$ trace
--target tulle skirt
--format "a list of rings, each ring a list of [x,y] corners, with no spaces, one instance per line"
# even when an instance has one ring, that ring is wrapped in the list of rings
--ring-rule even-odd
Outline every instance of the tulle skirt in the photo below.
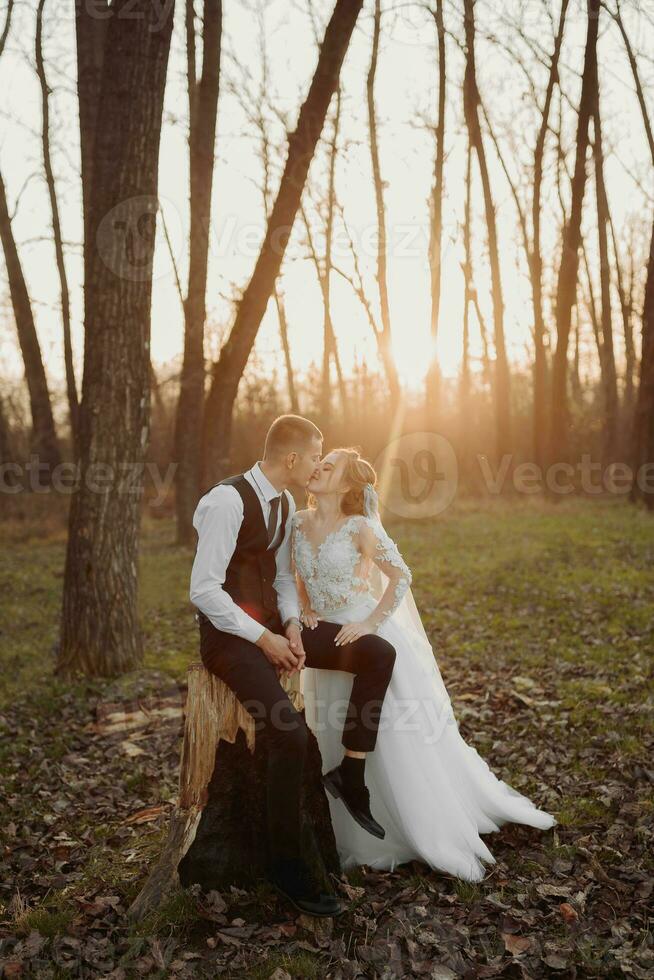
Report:
[[[377,631],[397,649],[392,678],[383,703],[375,749],[366,756],[365,781],[370,793],[370,811],[386,830],[383,841],[366,832],[351,816],[342,802],[327,794],[338,851],[343,869],[364,864],[377,869],[393,869],[399,864],[414,859],[468,881],[481,880],[494,858],[480,835],[498,830],[504,822],[515,822],[546,830],[556,823],[555,819],[495,776],[475,749],[465,743],[458,729],[448,694],[436,669],[425,671],[424,638],[390,617]],[[353,681],[351,673],[306,667],[301,673],[301,689],[304,696],[306,721],[318,740],[324,773],[341,762],[343,723]],[[377,602],[364,596],[347,607],[323,615],[325,619],[342,624],[364,619]]]

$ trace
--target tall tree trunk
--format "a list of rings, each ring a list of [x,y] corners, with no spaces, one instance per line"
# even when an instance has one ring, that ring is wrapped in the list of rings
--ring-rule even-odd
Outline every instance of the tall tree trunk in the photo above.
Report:
[[[601,321],[604,398],[603,464],[607,465],[614,461],[617,448],[618,396],[611,308],[611,276],[608,239],[609,208],[604,177],[604,165],[599,88],[598,84],[596,91],[594,110],[594,155],[600,265],[601,303]]]
[[[381,329],[378,336],[378,345],[389,387],[389,392],[392,410],[396,412],[401,396],[401,391],[392,346],[392,337],[387,278],[387,238],[385,206],[379,154],[374,90],[378,61],[381,30],[381,0],[375,0],[372,50],[370,66],[367,78],[367,99],[370,147],[378,230],[377,259],[377,279],[379,295],[381,322]]]
[[[572,193],[570,217],[563,231],[562,255],[557,284],[556,299],[556,315],[557,343],[553,361],[551,393],[550,431],[548,457],[550,463],[566,459],[568,448],[567,432],[568,422],[567,380],[568,372],[568,348],[572,309],[575,299],[577,285],[582,211],[586,180],[586,156],[588,144],[589,123],[593,108],[597,78],[597,42],[600,0],[588,0],[588,22],[584,65],[578,118],[575,167],[572,182]]]
[[[436,126],[436,150],[433,181],[430,203],[430,245],[429,250],[431,297],[430,332],[430,357],[426,379],[426,396],[428,417],[437,422],[440,408],[440,374],[437,351],[441,291],[442,261],[442,210],[444,185],[445,136],[446,88],[446,53],[443,8],[443,0],[436,0],[436,8],[433,13],[437,35],[438,57],[438,114]],[[466,310],[464,315],[468,317],[468,302],[466,298]]]
[[[12,462],[12,444],[10,427],[3,400],[0,396],[0,465]],[[2,478],[4,486],[11,482],[11,477],[9,473],[3,473]]]
[[[177,540],[178,544],[189,544],[194,540],[193,515],[200,493],[205,370],[204,353],[204,336],[208,258],[217,110],[219,90],[222,28],[222,0],[204,0],[202,44],[202,76],[196,80],[196,44],[193,0],[186,0],[186,28],[189,113],[190,215],[190,242],[188,292],[184,305],[185,321],[184,349],[180,388],[175,421],[175,459],[178,465],[175,481],[176,498]]]
[[[341,108],[340,85],[336,91],[332,138],[329,145],[329,161],[327,191],[327,212],[325,232],[325,253],[323,270],[318,269],[323,297],[324,323],[324,336],[322,382],[322,408],[324,415],[323,421],[328,425],[331,411],[330,367],[332,360],[338,360],[331,306],[332,251],[335,207],[335,180]],[[342,412],[346,411],[346,404],[342,403]]]
[[[648,509],[654,510],[654,494],[638,478],[639,469],[654,462],[654,223],[653,225],[648,264],[642,320],[642,347],[638,391],[631,435],[630,456],[635,479],[632,484],[631,495],[632,501],[643,499]],[[623,22],[618,4],[616,12],[610,12],[620,30],[631,68],[648,144],[654,169],[654,135],[635,55]],[[647,479],[647,486],[651,485],[651,474]]]
[[[463,269],[464,287],[463,332],[461,371],[459,387],[459,412],[462,467],[465,482],[468,482],[470,454],[469,437],[470,402],[471,386],[470,363],[470,346],[469,329],[472,286],[471,212],[471,164],[472,152],[470,143],[468,139],[466,158],[464,224],[463,227],[464,255]]]
[[[87,263],[93,250],[90,225],[90,208],[94,158],[94,146],[99,123],[99,105],[109,8],[108,0],[96,0],[93,6],[93,15],[89,16],[86,4],[75,3],[78,103],[80,138],[82,198],[84,233],[84,271],[85,293],[88,279]]]
[[[38,456],[38,462],[42,466],[41,481],[48,484],[53,475],[53,470],[61,462],[47,380],[30,300],[13,231],[3,179],[0,173],[0,239],[4,252],[10,294],[24,367],[30,402],[32,426],[30,445],[32,452]]]
[[[36,19],[35,50],[36,68],[41,90],[42,116],[42,144],[45,175],[49,196],[52,218],[52,228],[56,262],[60,285],[66,385],[71,433],[73,447],[77,446],[78,434],[78,419],[79,405],[72,350],[70,304],[69,292],[58,203],[50,150],[49,92],[43,55],[42,34],[43,12],[46,0],[39,0]],[[73,456],[77,456],[76,449]]]
[[[609,209],[609,221],[616,274],[616,283],[619,297],[625,349],[625,385],[623,399],[623,409],[622,416],[631,423],[633,417],[635,388],[634,387],[634,376],[636,364],[636,356],[632,323],[633,303],[634,263],[633,249],[629,249],[630,261],[630,273],[627,286],[622,266],[622,259],[618,245],[614,223]]]
[[[545,145],[550,122],[550,114],[555,86],[558,79],[558,69],[569,0],[562,0],[558,28],[551,60],[545,99],[534,155],[534,187],[532,203],[532,250],[529,263],[531,276],[534,317],[533,425],[533,445],[535,462],[541,467],[545,466],[547,437],[547,396],[548,368],[545,344],[545,329],[542,286],[543,262],[541,243],[541,225],[542,187]]]
[[[480,98],[476,78],[474,0],[464,0],[466,47],[466,63],[464,81],[464,112],[470,139],[477,158],[482,186],[487,227],[491,271],[495,353],[495,374],[494,395],[496,418],[496,450],[498,461],[506,454],[511,453],[511,442],[510,377],[505,345],[504,324],[504,313],[496,217],[479,115]]]
[[[587,304],[588,312],[593,329],[601,372],[602,384],[603,393],[605,389],[604,376],[604,354],[600,320],[598,314],[588,254],[584,240],[582,236],[581,248],[588,285],[588,293]]]
[[[653,222],[642,318],[642,348],[638,392],[633,426],[631,456],[635,479],[632,485],[631,500],[643,499],[649,511],[654,509],[654,493],[648,489],[652,484],[652,474],[651,469],[654,462],[654,224]],[[637,475],[643,467],[640,481]]]
[[[137,611],[137,571],[143,467],[149,433],[150,395],[150,334],[152,271],[157,209],[158,161],[165,84],[174,10],[172,5],[164,12],[143,0],[115,0],[108,24],[89,205],[88,278],[86,284],[84,373],[80,422],[80,486],[72,497],[65,571],[61,639],[57,671],[67,677],[79,670],[90,675],[113,676],[136,666],[143,658]]]
[[[299,414],[299,402],[292,364],[288,334],[288,324],[283,293],[276,283],[274,290],[274,297],[278,315],[280,335],[284,357],[290,403],[290,411],[295,414]]]
[[[321,369],[320,394],[319,407],[322,425],[328,429],[331,419],[333,399],[332,395],[331,372],[332,362],[335,367],[339,390],[341,414],[344,420],[348,415],[348,401],[331,311],[331,284],[333,269],[333,237],[334,221],[337,202],[335,180],[338,145],[338,135],[340,127],[341,97],[339,86],[336,93],[336,104],[334,113],[332,137],[329,143],[329,158],[326,207],[326,219],[324,224],[325,240],[325,248],[324,257],[319,254],[306,209],[302,203],[300,209],[306,232],[309,251],[316,270],[323,303],[323,353]]]
[[[203,484],[207,485],[223,474],[229,462],[233,407],[240,381],[273,290],[300,203],[308,172],[330,103],[337,86],[341,68],[363,0],[337,0],[320,49],[317,68],[306,99],[301,109],[296,130],[289,135],[287,158],[278,193],[268,224],[265,237],[253,274],[240,302],[230,334],[213,368],[211,386],[205,407],[203,431]]]
[[[574,315],[574,344],[573,361],[571,369],[571,386],[573,403],[580,407],[582,403],[582,389],[580,375],[580,324],[579,309],[577,303],[573,309]]]

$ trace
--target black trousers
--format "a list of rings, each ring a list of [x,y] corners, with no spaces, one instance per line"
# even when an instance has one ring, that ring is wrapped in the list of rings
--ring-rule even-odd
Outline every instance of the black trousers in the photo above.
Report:
[[[203,664],[229,686],[254,719],[256,731],[266,730],[268,745],[267,798],[269,848],[272,859],[299,856],[300,822],[300,794],[307,746],[308,732],[304,718],[297,712],[280,683],[276,669],[257,645],[238,636],[218,630],[200,613],[200,652]],[[384,696],[392,675],[396,653],[395,648],[382,637],[371,633],[343,646],[336,646],[333,641],[341,628],[339,624],[321,620],[315,630],[306,628],[301,632],[308,667],[346,671],[355,675],[343,729],[342,744],[351,751],[374,751]],[[274,632],[283,633],[281,621],[276,616],[267,626]]]

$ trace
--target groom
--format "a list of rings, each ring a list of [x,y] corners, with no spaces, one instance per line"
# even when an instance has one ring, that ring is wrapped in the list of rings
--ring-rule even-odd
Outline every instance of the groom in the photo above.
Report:
[[[385,831],[371,815],[364,777],[365,754],[375,748],[382,704],[395,662],[395,648],[383,638],[371,633],[336,648],[334,641],[341,625],[320,620],[316,629],[303,631],[290,550],[291,519],[296,506],[288,487],[303,491],[321,459],[322,433],[311,421],[296,415],[282,415],[273,422],[267,434],[262,460],[244,473],[224,479],[201,497],[192,520],[199,538],[191,575],[190,598],[199,611],[201,659],[206,667],[225,682],[256,720],[260,720],[268,736],[267,806],[270,860],[267,874],[274,885],[302,911],[315,915],[335,915],[342,910],[335,896],[319,892],[300,854],[300,792],[308,735],[306,723],[293,706],[279,680],[280,673],[309,667],[347,671],[355,675],[342,738],[345,754],[341,764],[322,777],[334,795],[340,796],[354,819],[369,832],[383,839]]]

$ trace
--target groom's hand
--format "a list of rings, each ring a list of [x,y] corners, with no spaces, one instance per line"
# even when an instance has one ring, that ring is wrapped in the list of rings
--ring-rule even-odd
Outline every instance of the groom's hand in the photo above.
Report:
[[[266,628],[260,638],[256,641],[256,645],[260,647],[269,661],[274,665],[279,676],[280,672],[285,671],[293,672],[296,668],[298,662],[298,658],[291,648],[290,642],[287,637],[272,632]]]
[[[296,667],[298,671],[304,668],[305,664],[306,656],[303,646],[300,626],[296,623],[291,622],[286,626],[285,634],[288,640],[291,649],[298,659]]]

